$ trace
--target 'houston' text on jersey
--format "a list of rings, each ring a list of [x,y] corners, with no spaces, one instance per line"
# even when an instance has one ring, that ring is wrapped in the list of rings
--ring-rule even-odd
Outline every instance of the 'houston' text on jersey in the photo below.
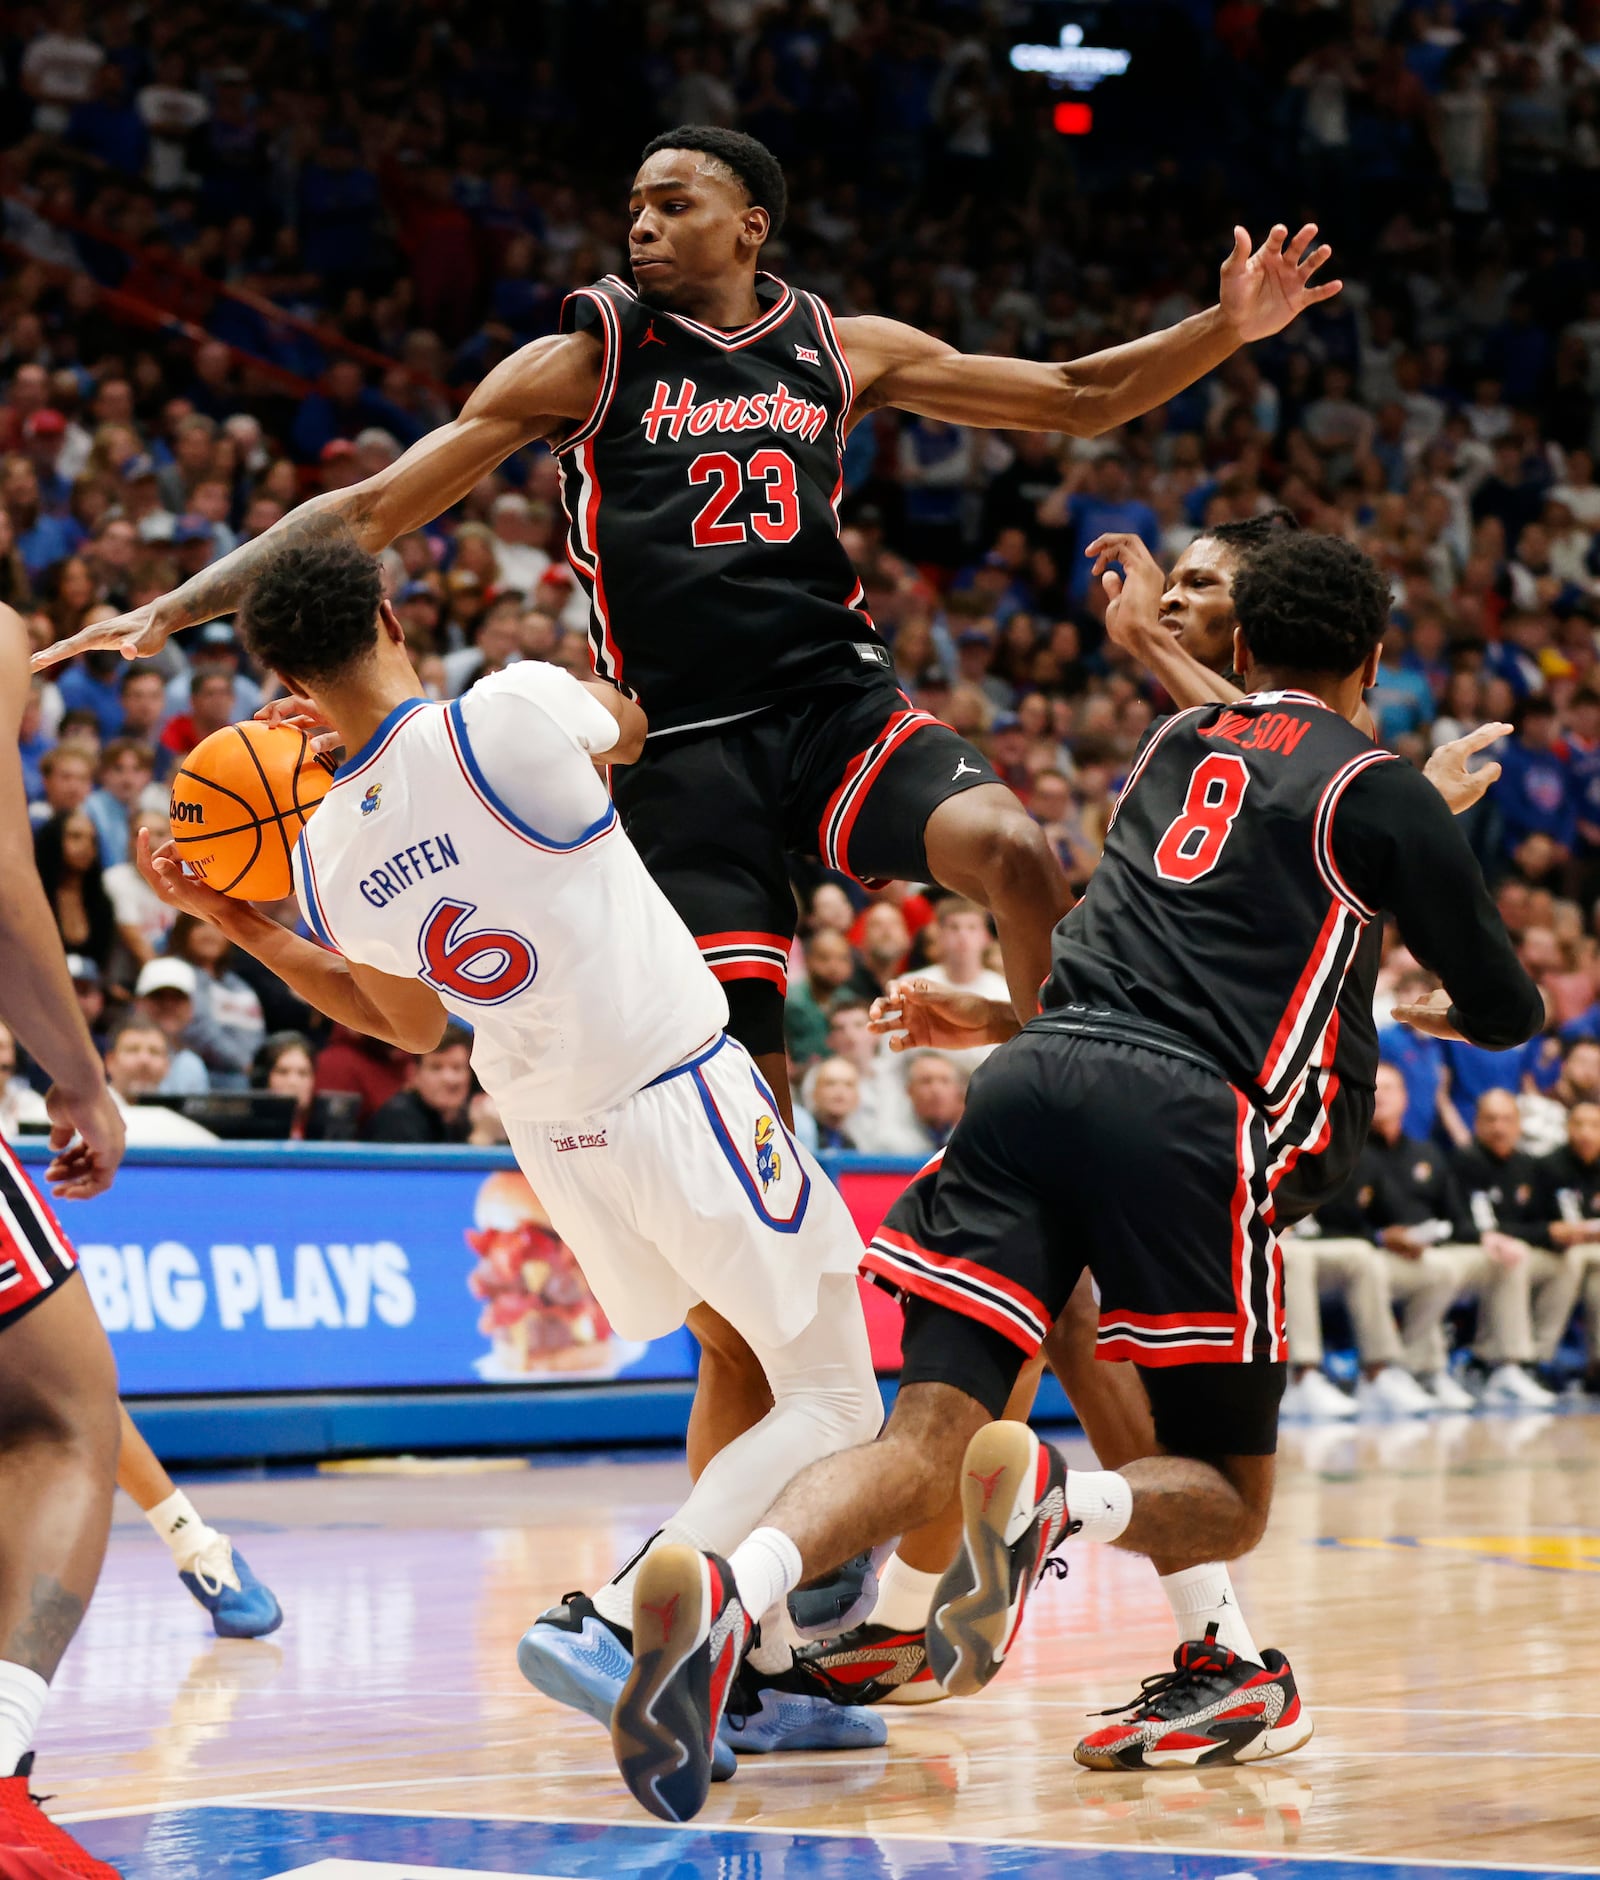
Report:
[[[603,347],[599,394],[589,418],[555,447],[568,523],[568,556],[591,601],[590,648],[594,670],[640,699],[656,731],[730,721],[805,686],[884,674],[890,660],[864,609],[863,589],[837,532],[844,432],[854,393],[848,366],[826,305],[765,275],[757,278],[763,314],[747,327],[723,331],[649,305],[616,275],[573,293],[563,308],[563,329],[592,331]]]

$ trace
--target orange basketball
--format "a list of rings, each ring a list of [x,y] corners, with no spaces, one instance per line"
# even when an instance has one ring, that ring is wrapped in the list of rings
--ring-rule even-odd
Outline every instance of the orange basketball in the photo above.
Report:
[[[179,857],[209,887],[235,898],[256,901],[279,900],[293,891],[291,854],[303,828],[330,785],[335,767],[331,759],[315,755],[302,731],[251,721],[227,727],[206,737],[189,755],[173,778],[170,809],[174,841]]]

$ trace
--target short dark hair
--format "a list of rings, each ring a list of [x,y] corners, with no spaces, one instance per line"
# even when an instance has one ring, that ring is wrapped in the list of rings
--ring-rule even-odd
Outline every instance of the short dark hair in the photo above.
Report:
[[[382,584],[379,562],[362,548],[342,523],[308,540],[285,545],[268,559],[248,593],[239,617],[240,630],[253,659],[272,672],[310,681],[330,680],[370,653],[377,644]]]
[[[1260,515],[1241,520],[1221,523],[1201,529],[1199,539],[1212,539],[1231,549],[1242,558],[1280,535],[1300,532],[1301,525],[1291,511],[1281,506]]]
[[[418,1054],[419,1057],[425,1057],[460,1047],[471,1051],[475,1036],[467,1026],[453,1019],[448,1022],[442,1035],[434,1046]]]
[[[114,1049],[125,1035],[132,1033],[156,1035],[171,1054],[171,1043],[166,1034],[154,1020],[136,1013],[130,1013],[117,1023],[107,1039],[106,1048],[107,1054]]]
[[[1389,620],[1391,599],[1388,580],[1374,560],[1343,538],[1303,532],[1270,539],[1249,556],[1233,579],[1234,611],[1256,662],[1278,674],[1349,674],[1359,668],[1380,642]]]
[[[776,236],[783,226],[787,209],[787,189],[781,165],[768,147],[747,133],[710,125],[686,125],[664,132],[649,141],[641,153],[640,162],[665,149],[686,149],[708,155],[733,174],[744,187],[750,204],[764,208],[769,216],[769,236]]]
[[[144,664],[138,664],[125,669],[119,681],[119,694],[125,694],[132,683],[147,677],[156,679],[165,688],[166,682],[159,670],[152,666]]]

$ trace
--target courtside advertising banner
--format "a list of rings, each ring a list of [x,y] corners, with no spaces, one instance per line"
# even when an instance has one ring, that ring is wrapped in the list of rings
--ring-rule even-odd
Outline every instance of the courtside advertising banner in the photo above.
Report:
[[[648,1343],[626,1340],[612,1330],[528,1183],[507,1157],[488,1152],[243,1147],[131,1153],[109,1195],[57,1209],[116,1355],[123,1393],[130,1396],[559,1385],[694,1377],[697,1351],[687,1331]],[[868,1172],[839,1171],[858,1228],[869,1235],[909,1174],[874,1162]],[[899,1309],[876,1288],[865,1287],[875,1357],[884,1370],[899,1365]],[[36,1182],[45,1159],[41,1144],[20,1148]]]

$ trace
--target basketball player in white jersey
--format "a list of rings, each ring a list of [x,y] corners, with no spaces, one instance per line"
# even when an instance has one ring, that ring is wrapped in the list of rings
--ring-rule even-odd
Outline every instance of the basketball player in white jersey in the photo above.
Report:
[[[274,556],[256,578],[240,620],[252,656],[308,701],[350,753],[293,853],[297,895],[319,946],[186,877],[173,849],[140,842],[139,866],[163,899],[214,924],[332,1019],[417,1053],[434,1047],[452,1015],[474,1027],[473,1067],[503,1116],[516,1157],[617,1333],[641,1341],[673,1332],[701,1300],[732,1322],[759,1355],[775,1401],[770,1414],[716,1457],[660,1537],[726,1552],[750,1531],[775,1490],[810,1461],[874,1437],[883,1415],[855,1279],[863,1248],[843,1201],[812,1157],[796,1143],[748,1053],[727,1034],[724,991],[622,830],[599,769],[637,756],[647,728],[642,710],[614,688],[535,661],[512,666],[448,705],[424,700],[396,616],[382,599],[378,563],[346,535]],[[518,1659],[539,1688],[606,1721],[630,1662],[631,1564],[592,1603],[575,1595],[531,1630]],[[812,1695],[801,1671],[795,1690],[754,1698],[742,1748],[863,1747],[885,1740],[882,1720]],[[788,1663],[789,1614],[782,1605],[766,1618],[775,1666]]]

